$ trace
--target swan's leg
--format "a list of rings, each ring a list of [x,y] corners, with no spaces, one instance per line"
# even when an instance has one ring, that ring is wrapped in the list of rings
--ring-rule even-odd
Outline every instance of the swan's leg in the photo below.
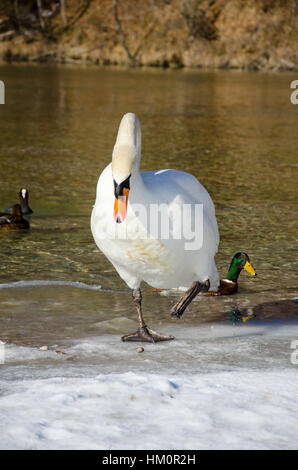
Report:
[[[199,292],[206,292],[209,290],[210,284],[209,280],[206,280],[206,281],[202,283],[198,281],[193,282],[189,289],[188,289],[178,302],[173,306],[171,310],[171,314],[172,316],[176,316],[180,319],[184,312],[187,307],[196,296]]]
[[[132,292],[133,300],[136,306],[137,311],[138,315],[139,326],[138,330],[134,333],[126,335],[122,337],[122,341],[132,341],[151,342],[153,343],[161,341],[173,340],[175,337],[171,336],[160,334],[149,328],[146,325],[143,318],[141,304],[142,298],[140,289],[134,289]]]

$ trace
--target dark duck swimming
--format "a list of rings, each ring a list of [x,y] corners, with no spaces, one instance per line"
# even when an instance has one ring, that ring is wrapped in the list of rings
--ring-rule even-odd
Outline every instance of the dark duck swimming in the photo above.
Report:
[[[33,210],[30,208],[29,203],[29,193],[28,189],[24,188],[21,188],[19,192],[19,197],[22,215],[29,215],[33,213]],[[13,207],[16,205],[12,205],[4,211],[7,213],[12,214]]]
[[[24,218],[23,217],[20,204],[15,204],[12,208],[10,214],[6,213],[0,213],[0,229],[15,230],[29,229],[30,225],[28,221]]]

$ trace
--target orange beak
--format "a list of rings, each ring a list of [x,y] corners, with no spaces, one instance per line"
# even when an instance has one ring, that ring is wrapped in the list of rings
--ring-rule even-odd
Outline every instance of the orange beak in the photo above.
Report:
[[[117,223],[120,223],[124,221],[126,217],[127,213],[127,209],[128,199],[129,189],[127,188],[123,188],[123,194],[122,196],[118,196],[118,198],[115,198],[114,207],[114,211],[113,215],[114,219]]]

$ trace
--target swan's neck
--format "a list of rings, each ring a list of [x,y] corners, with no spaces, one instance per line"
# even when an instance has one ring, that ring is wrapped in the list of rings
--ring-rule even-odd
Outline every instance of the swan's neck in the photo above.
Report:
[[[141,133],[139,121],[136,115],[132,113],[126,113],[123,117],[120,123],[116,140],[113,152],[112,163],[112,171],[114,180],[118,183],[120,183],[131,175],[131,178],[138,177],[140,165],[141,151]]]
[[[130,113],[126,113],[128,114],[124,115],[120,123],[115,144],[115,147],[120,146],[129,146],[134,147],[139,155],[141,152],[141,131],[139,121],[136,115]]]

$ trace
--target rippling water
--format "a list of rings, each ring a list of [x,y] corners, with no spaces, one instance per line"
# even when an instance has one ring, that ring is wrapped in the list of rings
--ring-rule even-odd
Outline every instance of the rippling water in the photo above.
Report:
[[[262,310],[262,315],[297,315],[297,304],[289,303],[297,294],[297,108],[290,101],[290,82],[297,77],[290,73],[277,74],[156,70],[129,70],[48,66],[2,66],[0,70],[0,77],[6,84],[6,106],[1,106],[0,187],[0,211],[17,201],[20,187],[29,187],[30,205],[35,212],[30,218],[30,231],[23,233],[0,233],[0,284],[27,281],[0,290],[0,317],[1,339],[24,344],[41,345],[59,339],[106,333],[126,333],[126,324],[137,319],[127,287],[95,245],[90,232],[90,218],[98,176],[111,159],[111,155],[120,119],[125,112],[135,112],[140,118],[142,130],[142,169],[174,168],[192,172],[208,190],[215,203],[221,239],[216,261],[221,274],[225,275],[233,253],[247,251],[258,274],[254,280],[244,272],[240,276],[239,295],[228,298],[201,298],[194,302],[184,316],[183,322],[192,324],[217,319],[228,319],[227,313],[233,308]],[[147,292],[144,296],[145,317],[151,326],[170,323],[169,310],[176,297]],[[83,284],[102,287],[92,292]],[[278,310],[271,306],[280,301]],[[53,281],[47,284],[30,281]]]

